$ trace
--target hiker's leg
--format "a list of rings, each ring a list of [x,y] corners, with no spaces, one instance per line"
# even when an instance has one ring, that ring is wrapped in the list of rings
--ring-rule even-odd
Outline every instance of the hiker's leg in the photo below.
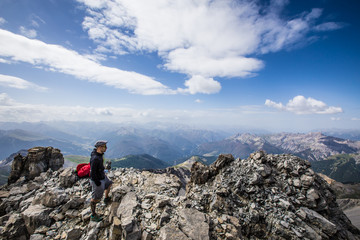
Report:
[[[99,201],[100,200],[93,199],[92,198],[90,203],[92,215],[95,216],[96,214],[96,206]]]
[[[91,185],[92,187],[92,191],[91,195],[92,195],[90,204],[91,208],[92,215],[95,216],[96,214],[96,205],[101,199],[103,194],[103,190],[102,186],[105,186],[102,184],[99,186],[96,185],[94,181],[90,180]]]

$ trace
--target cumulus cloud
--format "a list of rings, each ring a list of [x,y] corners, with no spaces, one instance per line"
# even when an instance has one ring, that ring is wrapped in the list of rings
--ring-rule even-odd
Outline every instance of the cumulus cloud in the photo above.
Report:
[[[329,106],[323,102],[310,97],[309,98],[305,98],[304,96],[299,95],[289,100],[289,101],[285,106],[281,103],[277,103],[268,99],[265,101],[265,105],[269,107],[272,107],[282,111],[287,111],[292,112],[296,114],[332,114],[339,113],[343,112],[342,108],[339,107]]]
[[[323,10],[315,8],[292,17],[286,18],[280,14],[288,2],[287,0],[270,1],[270,4],[262,5],[261,1],[209,0],[200,1],[184,0],[155,0],[151,1],[143,0],[132,1],[120,0],[115,1],[111,0],[98,1],[90,0],[77,0],[87,8],[87,15],[83,21],[83,28],[87,31],[90,38],[98,44],[98,51],[122,54],[137,52],[157,52],[164,62],[163,67],[168,70],[188,74],[190,79],[199,74],[212,85],[215,77],[251,77],[264,67],[264,63],[258,58],[261,54],[279,51],[300,42],[305,42],[308,35],[314,31],[320,31],[333,30],[341,26],[336,23],[317,23]],[[198,92],[208,92],[208,90],[197,88]],[[195,93],[194,88],[188,91]]]
[[[48,70],[68,74],[74,76],[79,79],[100,83],[117,88],[125,89],[133,93],[149,95],[154,94],[172,94],[175,93],[166,86],[152,78],[135,72],[125,71],[115,68],[104,66],[93,60],[74,51],[70,50],[58,45],[48,44],[38,40],[26,38],[26,37],[12,33],[8,31],[0,29],[0,56],[9,61],[15,62],[19,61],[29,63]]]
[[[48,89],[45,87],[43,87],[25,80],[17,77],[6,75],[0,74],[0,86],[2,86],[20,89],[33,89],[39,91],[45,91]]]
[[[194,94],[199,93],[212,94],[220,91],[221,87],[220,83],[211,78],[205,78],[200,75],[196,75],[191,78],[185,82],[186,89],[178,89],[179,92]]]

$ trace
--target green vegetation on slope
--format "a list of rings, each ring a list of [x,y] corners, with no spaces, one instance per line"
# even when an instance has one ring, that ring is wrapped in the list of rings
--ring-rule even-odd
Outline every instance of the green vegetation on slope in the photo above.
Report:
[[[142,154],[140,155],[128,155],[122,158],[118,159],[111,159],[112,165],[112,167],[129,168],[131,167],[139,169],[159,169],[169,167],[169,165],[165,162],[159,159],[153,157],[147,154]]]
[[[6,167],[1,167],[0,170],[0,185],[8,184],[7,183],[8,177],[10,173],[10,169],[11,170],[9,167],[5,166]]]
[[[64,155],[64,160],[65,160],[79,164],[80,163],[89,163],[90,157],[91,156],[87,156],[73,155],[66,155],[65,157]]]
[[[325,160],[316,162],[312,162],[312,168],[315,172],[324,174],[333,179],[339,182],[346,183],[360,183],[360,164],[357,164],[356,160],[360,156],[357,154],[340,154],[338,155],[330,156]]]

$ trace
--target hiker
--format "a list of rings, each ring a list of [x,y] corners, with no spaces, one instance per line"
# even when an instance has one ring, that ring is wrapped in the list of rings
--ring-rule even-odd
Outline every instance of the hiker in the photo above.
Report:
[[[91,204],[91,220],[98,222],[102,220],[102,218],[96,214],[96,205],[101,199],[105,191],[105,195],[104,202],[105,204],[109,203],[111,199],[109,196],[110,188],[113,182],[106,177],[104,170],[105,170],[103,162],[103,155],[107,149],[107,141],[100,140],[95,143],[95,147],[91,154],[90,163],[91,170],[90,173],[90,181],[92,188],[92,196],[90,206]]]

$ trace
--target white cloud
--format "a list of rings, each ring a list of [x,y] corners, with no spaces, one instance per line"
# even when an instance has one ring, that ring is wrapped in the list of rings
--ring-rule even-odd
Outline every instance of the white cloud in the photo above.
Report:
[[[2,25],[7,22],[6,21],[4,18],[0,17],[0,25]]]
[[[40,23],[43,24],[47,23],[41,18],[37,15],[36,14],[32,14],[30,18],[31,25],[34,27],[38,28],[40,25]]]
[[[216,76],[221,77],[247,77],[253,75],[254,72],[261,69],[264,65],[262,61],[254,58],[250,58],[239,56],[226,56],[217,58],[215,57],[208,56],[204,49],[197,49],[195,48],[183,49],[184,48],[171,51],[168,55],[166,59],[167,63],[164,65],[167,69],[183,73],[189,74],[192,76],[196,75],[200,75],[204,77],[212,77]]]
[[[352,121],[360,121],[360,118],[352,117],[354,118],[351,118]]]
[[[201,75],[204,79],[208,79],[211,86],[214,77],[251,77],[264,67],[263,62],[255,57],[265,53],[279,51],[298,43],[306,42],[306,37],[314,30],[319,31],[332,30],[336,29],[336,23],[315,24],[322,14],[322,9],[313,9],[309,12],[305,12],[293,17],[283,17],[281,13],[288,1],[284,0],[270,1],[269,5],[261,5],[261,1],[209,0],[196,1],[190,0],[141,0],[133,1],[119,0],[115,1],[111,0],[98,1],[90,0],[77,0],[87,8],[87,14],[83,22],[83,27],[88,33],[89,37],[99,44],[97,50],[107,53],[123,54],[140,51],[157,52],[164,62],[164,67],[169,70],[187,74],[191,78],[196,75]],[[208,92],[197,87],[198,92]],[[193,94],[195,89],[190,90]]]
[[[343,112],[342,108],[338,107],[331,106],[327,106],[324,102],[314,99],[310,97],[309,98],[305,98],[304,96],[299,95],[290,100],[285,106],[281,103],[277,103],[272,101],[268,99],[265,101],[265,105],[269,107],[272,107],[282,111],[287,111],[292,112],[296,114],[332,114],[339,113]]]
[[[87,121],[98,122],[102,121],[106,122],[125,123],[131,122],[136,123],[162,122],[185,123],[189,125],[202,127],[213,126],[219,126],[223,129],[224,126],[239,125],[254,125],[259,128],[259,122],[252,117],[248,118],[243,115],[256,114],[255,119],[266,119],[266,117],[259,117],[261,113],[262,109],[254,106],[244,106],[235,108],[223,109],[195,109],[191,110],[179,108],[175,109],[119,107],[107,107],[107,106],[95,108],[95,107],[76,106],[33,104],[28,104],[11,99],[7,94],[0,94],[0,119],[4,122],[28,122],[51,121]]]
[[[37,35],[37,31],[34,29],[28,29],[23,26],[22,25],[19,29],[21,34],[29,38],[35,38]]]
[[[0,63],[5,63],[10,64],[11,62],[11,61],[1,58],[0,59]]]
[[[331,117],[330,119],[333,121],[340,121],[342,119],[339,117]]]
[[[149,95],[154,94],[173,94],[174,92],[164,85],[150,77],[134,72],[125,71],[115,68],[104,66],[93,60],[74,51],[70,50],[58,45],[47,44],[39,40],[31,39],[0,29],[0,55],[7,60],[24,62],[53,71],[59,72],[71,75],[83,80],[94,82],[102,83],[116,88],[125,89],[132,93]]]
[[[187,92],[191,94],[202,93],[209,94],[216,93],[220,91],[221,87],[220,83],[211,78],[205,78],[199,75],[196,75],[191,78],[185,82],[185,87],[186,85],[187,89],[178,89],[179,92],[187,93]]]
[[[0,86],[2,86],[20,89],[34,89],[38,91],[46,91],[47,89],[46,87],[42,87],[30,82],[20,78],[12,76],[0,74]]]
[[[195,102],[198,103],[202,103],[204,102],[200,99],[196,99]]]
[[[16,104],[14,100],[9,97],[6,93],[0,93],[0,107],[3,106],[12,106]],[[6,119],[6,115],[5,118],[2,119]],[[0,112],[1,114],[1,110]]]
[[[316,26],[315,26],[314,30],[317,31],[330,31],[340,29],[344,27],[344,25],[340,23],[332,22],[328,22],[320,24]]]

